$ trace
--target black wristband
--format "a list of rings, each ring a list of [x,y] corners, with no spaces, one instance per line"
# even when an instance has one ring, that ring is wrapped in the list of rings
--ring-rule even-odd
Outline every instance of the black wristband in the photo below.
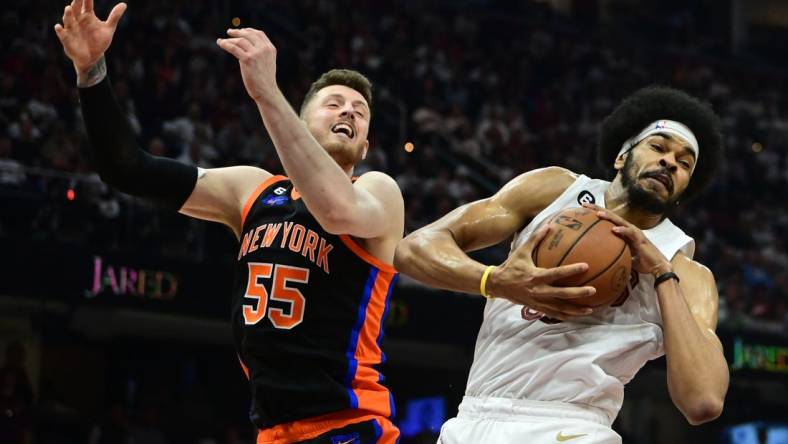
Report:
[[[658,285],[670,279],[674,279],[678,282],[680,282],[680,280],[677,274],[671,271],[670,272],[666,272],[662,274],[655,278],[654,284],[654,288],[656,289]]]

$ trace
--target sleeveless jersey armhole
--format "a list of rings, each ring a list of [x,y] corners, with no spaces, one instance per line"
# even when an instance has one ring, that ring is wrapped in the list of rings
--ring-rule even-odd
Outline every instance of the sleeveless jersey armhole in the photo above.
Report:
[[[240,227],[238,227],[242,230],[246,219],[250,210],[253,205],[255,201],[264,190],[269,187],[273,184],[280,181],[288,179],[286,176],[278,175],[274,175],[258,185],[255,189],[250,195],[247,199],[242,210],[241,216]]]

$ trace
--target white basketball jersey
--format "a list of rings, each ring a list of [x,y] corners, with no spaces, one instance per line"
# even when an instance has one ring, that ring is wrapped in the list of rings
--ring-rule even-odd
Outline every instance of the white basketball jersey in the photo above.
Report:
[[[622,405],[624,387],[647,361],[664,355],[662,322],[652,276],[633,273],[628,290],[630,295],[620,307],[609,307],[591,315],[551,324],[538,320],[523,320],[520,306],[503,299],[488,300],[484,312],[484,319],[478,336],[466,391],[467,396],[510,398],[543,401],[559,401],[594,407],[606,414],[612,423]],[[512,251],[524,243],[545,218],[564,208],[577,207],[586,202],[604,207],[604,195],[610,183],[581,176],[516,235],[512,244]],[[643,233],[670,260],[679,250],[691,258],[694,253],[694,241],[666,218],[657,226]]]

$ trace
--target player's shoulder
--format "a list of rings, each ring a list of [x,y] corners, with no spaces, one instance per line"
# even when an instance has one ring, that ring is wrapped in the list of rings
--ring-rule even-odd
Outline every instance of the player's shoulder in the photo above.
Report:
[[[283,179],[283,176],[276,176],[268,171],[258,167],[243,165],[232,166],[206,169],[198,168],[198,178],[214,179],[215,178],[226,182],[230,185],[237,184],[251,186],[255,186],[274,177]]]
[[[712,271],[706,266],[699,262],[692,259],[683,253],[679,251],[674,256],[671,261],[671,263],[677,272],[687,273],[706,279],[714,279]]]
[[[541,180],[548,181],[555,186],[561,188],[566,189],[580,177],[580,175],[568,169],[557,166],[548,166],[534,171]]]
[[[355,186],[360,186],[367,189],[371,189],[389,194],[396,194],[401,196],[401,192],[398,184],[394,178],[384,172],[378,171],[369,171],[358,177],[354,183]]]
[[[523,173],[515,177],[506,184],[503,189],[511,188],[518,189],[525,187],[531,188],[535,185],[545,186],[554,189],[560,189],[564,190],[577,180],[579,175],[565,168],[557,166],[548,166]]]
[[[521,174],[510,181],[496,194],[500,200],[510,202],[518,206],[524,206],[523,211],[531,215],[536,210],[540,210],[550,204],[569,188],[577,179],[579,175],[565,168],[553,166],[532,170]]]

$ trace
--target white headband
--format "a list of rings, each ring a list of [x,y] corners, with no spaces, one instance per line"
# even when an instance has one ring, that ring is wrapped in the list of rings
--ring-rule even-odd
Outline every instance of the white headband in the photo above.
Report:
[[[648,137],[658,133],[663,133],[678,136],[687,141],[695,154],[696,160],[693,166],[693,172],[699,156],[699,145],[695,136],[691,130],[685,125],[679,122],[670,120],[657,120],[647,126],[637,135],[624,142],[618,154],[619,156],[629,150],[643,140]]]

